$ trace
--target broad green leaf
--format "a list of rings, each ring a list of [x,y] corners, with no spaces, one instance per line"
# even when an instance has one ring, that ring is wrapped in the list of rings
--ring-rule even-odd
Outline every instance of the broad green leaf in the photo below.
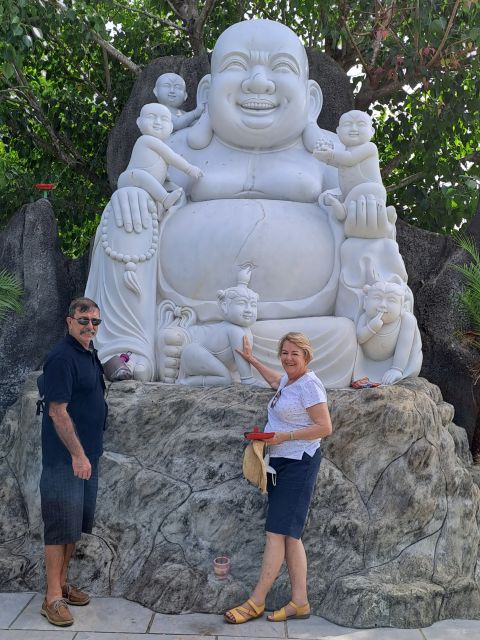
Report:
[[[11,78],[15,75],[15,70],[14,66],[10,63],[9,62],[5,62],[2,66],[2,72],[5,77],[9,80]]]

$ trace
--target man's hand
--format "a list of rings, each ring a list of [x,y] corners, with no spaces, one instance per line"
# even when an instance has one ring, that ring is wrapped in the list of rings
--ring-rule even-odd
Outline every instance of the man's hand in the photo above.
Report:
[[[394,227],[397,217],[394,206],[387,207],[385,202],[380,201],[373,195],[367,196],[361,196],[356,199],[349,202],[347,208],[347,214],[344,227],[346,237],[352,237],[369,239],[386,238],[393,238],[394,231]]]
[[[75,476],[83,480],[89,480],[91,476],[91,463],[85,455],[81,455],[77,456],[72,456],[72,465],[74,476]]]
[[[117,227],[123,227],[129,234],[133,230],[137,233],[141,233],[143,229],[147,229],[151,224],[151,217],[157,210],[155,202],[146,191],[137,187],[122,187],[114,192],[109,203],[112,208]]]
[[[76,432],[74,424],[67,410],[68,403],[49,402],[49,413],[58,436],[69,452],[72,458],[72,464],[74,475],[82,479],[88,480],[91,475],[91,466],[90,462],[86,456],[84,450]]]

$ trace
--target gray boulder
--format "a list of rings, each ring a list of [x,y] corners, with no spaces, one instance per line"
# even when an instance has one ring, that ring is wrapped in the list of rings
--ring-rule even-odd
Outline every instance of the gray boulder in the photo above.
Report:
[[[16,275],[24,290],[23,312],[19,315],[9,313],[4,321],[0,323],[0,352],[2,356],[2,365],[0,369],[0,420],[6,408],[15,401],[28,373],[32,370],[39,369],[52,346],[64,335],[66,314],[70,300],[75,296],[83,294],[87,273],[87,257],[74,261],[67,259],[60,251],[55,215],[49,201],[43,198],[31,204],[24,205],[11,219],[6,227],[0,234],[0,269],[6,269]]]
[[[321,112],[317,122],[320,127],[327,130],[335,131],[338,124],[339,119],[342,114],[354,108],[353,87],[348,77],[340,66],[331,58],[327,55],[313,48],[307,48],[307,55],[309,63],[310,78],[316,81],[321,86],[323,97],[323,103]]]
[[[323,444],[324,457],[304,538],[309,560],[309,595],[314,612],[334,622],[355,627],[391,626],[420,627],[448,617],[480,617],[480,602],[476,566],[480,535],[479,522],[480,490],[471,478],[465,431],[452,425],[453,408],[444,402],[437,387],[420,378],[386,388],[329,391],[329,403],[335,432]],[[242,478],[243,432],[264,421],[269,390],[241,386],[201,389],[128,381],[108,386],[109,418],[101,476],[96,525],[92,536],[85,537],[73,566],[72,580],[91,587],[95,594],[125,596],[163,613],[190,611],[219,613],[245,598],[255,582],[262,558],[265,498]],[[7,589],[42,589],[43,577],[38,483],[40,472],[40,431],[34,408],[36,396],[33,375],[16,405],[9,410],[0,428],[0,485],[3,490],[0,511],[0,583]],[[269,608],[282,605],[289,598],[287,573],[283,569],[266,603]],[[231,575],[224,581],[216,581],[211,567],[214,556],[224,554],[231,558]]]
[[[470,327],[459,305],[458,297],[464,285],[463,277],[451,265],[468,263],[468,257],[456,244],[452,238],[420,229],[398,220],[397,225],[397,239],[409,276],[409,284],[414,294],[416,315],[422,337],[423,361],[421,375],[440,387],[444,399],[455,407],[455,422],[466,429],[473,454],[480,453],[480,384],[478,379],[479,353],[468,341],[463,334]],[[480,239],[476,241],[480,248]]]

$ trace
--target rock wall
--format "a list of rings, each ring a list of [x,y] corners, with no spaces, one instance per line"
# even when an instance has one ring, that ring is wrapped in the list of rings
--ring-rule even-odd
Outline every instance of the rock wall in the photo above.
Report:
[[[476,564],[480,537],[479,518],[480,492],[469,471],[471,460],[464,430],[452,425],[453,407],[443,402],[437,387],[420,378],[387,388],[331,391],[328,397],[335,433],[323,443],[324,457],[304,538],[309,560],[309,593],[314,612],[340,624],[359,627],[387,626],[418,627],[448,617],[480,618],[480,597]],[[241,477],[243,431],[264,422],[269,390],[241,386],[208,389],[176,388],[158,383],[121,382],[108,387],[110,411],[94,535],[85,537],[73,566],[73,580],[90,587],[96,594],[125,596],[161,612],[220,612],[245,598],[255,582],[261,564],[265,499]],[[4,589],[42,589],[43,576],[38,482],[40,473],[40,428],[33,411],[36,397],[32,375],[20,400],[9,410],[0,429],[0,583]],[[289,598],[287,574],[283,570],[267,602],[268,607],[280,606]],[[213,577],[212,560],[218,553],[231,556],[232,574],[222,583]]]
[[[34,203],[23,206],[11,219],[4,231],[0,232],[0,270],[5,269],[16,275],[24,290],[23,311],[19,316],[10,312],[0,324],[0,349],[1,357],[0,380],[0,421],[7,406],[14,402],[29,372],[40,368],[50,349],[65,333],[65,316],[71,299],[83,293],[88,271],[88,256],[74,262],[66,258],[60,251],[55,215],[49,201],[43,198]]]
[[[452,264],[464,264],[469,261],[467,254],[460,249],[451,237],[429,232],[398,221],[397,226],[397,239],[409,276],[409,284],[414,295],[415,311],[422,338],[423,362],[421,375],[440,387],[444,399],[455,407],[455,422],[466,429],[473,454],[480,454],[480,380],[478,376],[480,357],[478,349],[471,346],[463,336],[463,332],[470,328],[468,321],[463,314],[458,301],[458,297],[464,285],[464,278],[452,268]],[[480,248],[480,232],[476,237],[472,228],[472,235]],[[480,208],[476,218],[480,219]]]

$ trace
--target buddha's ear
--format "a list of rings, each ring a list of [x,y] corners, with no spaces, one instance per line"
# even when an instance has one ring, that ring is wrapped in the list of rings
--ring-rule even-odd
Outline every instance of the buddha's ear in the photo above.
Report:
[[[197,88],[197,105],[202,105],[208,102],[208,96],[211,84],[211,75],[207,73],[200,81]]]
[[[317,124],[317,119],[321,111],[323,103],[323,95],[320,87],[316,81],[312,80],[308,80],[308,121],[302,135],[303,144],[308,151],[312,152],[315,146],[315,144],[322,136],[321,130]]]
[[[320,87],[317,82],[313,80],[308,80],[308,95],[309,99],[308,116],[309,122],[313,122],[316,123],[319,115],[321,111],[323,104],[323,96],[322,91]]]
[[[213,135],[213,131],[207,107],[205,106],[205,110],[197,122],[188,128],[187,138],[187,142],[190,147],[197,150],[206,148],[211,142]],[[201,79],[197,88],[197,105],[204,105],[208,102],[208,94],[211,82],[211,77],[209,73]]]

